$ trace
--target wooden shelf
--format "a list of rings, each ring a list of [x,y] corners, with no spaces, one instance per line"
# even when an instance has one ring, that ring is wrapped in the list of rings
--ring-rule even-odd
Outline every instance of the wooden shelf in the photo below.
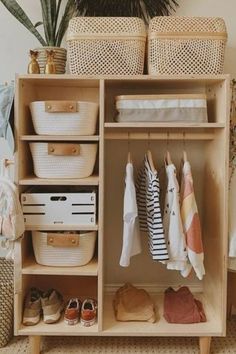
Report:
[[[96,258],[92,259],[89,263],[83,266],[72,267],[44,266],[37,263],[36,262],[34,258],[32,257],[33,258],[29,258],[23,263],[22,270],[22,274],[44,275],[64,275],[93,276],[97,276],[98,272],[98,262]]]
[[[167,123],[161,122],[134,122],[124,123],[108,122],[106,123],[105,124],[105,128],[108,129],[139,129],[160,128],[158,129],[167,128],[180,128],[185,129],[190,128],[188,129],[197,128],[206,129],[219,128],[223,128],[225,127],[225,123],[194,123],[188,122],[190,123],[178,122],[165,122]]]
[[[52,178],[39,178],[35,176],[31,175],[33,176],[24,177],[26,178],[19,180],[19,185],[69,185],[88,186],[99,185],[99,176],[95,175],[90,176],[86,178],[77,179],[73,178],[56,178],[58,179]]]
[[[59,231],[68,230],[87,231],[97,231],[98,229],[98,225],[90,226],[92,225],[25,225],[26,231],[42,230],[40,231]]]
[[[54,135],[21,135],[20,138],[21,141],[99,141],[99,137],[100,138],[98,135],[88,136],[76,136],[62,135],[58,136]]]
[[[40,335],[49,336],[53,335],[58,336],[76,336],[80,335],[87,336],[92,336],[96,335],[97,332],[98,334],[98,327],[97,323],[94,325],[90,327],[86,327],[82,325],[79,323],[75,325],[71,326],[66,324],[64,321],[63,314],[61,319],[58,323],[52,324],[46,324],[41,320],[37,325],[31,326],[27,326],[21,325],[18,331],[18,335]]]
[[[166,321],[163,316],[163,301],[164,297],[163,294],[156,294],[152,296],[157,310],[157,313],[159,317],[156,323],[142,322],[143,323],[133,321],[131,322],[124,322],[116,321],[112,303],[114,296],[110,294],[105,296],[104,303],[104,322],[103,331],[104,335],[119,336],[191,336],[205,336],[209,335],[214,336],[218,336],[222,335],[221,320],[216,318],[214,309],[211,306],[211,304],[207,303],[203,295],[198,293],[193,296],[200,300],[203,304],[207,319],[207,322],[194,324],[171,324]]]

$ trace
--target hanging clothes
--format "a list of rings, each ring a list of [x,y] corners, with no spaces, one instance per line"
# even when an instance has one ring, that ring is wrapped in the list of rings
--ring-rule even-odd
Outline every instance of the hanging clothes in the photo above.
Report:
[[[129,161],[126,166],[125,189],[124,195],[123,212],[123,243],[121,255],[120,260],[120,266],[125,267],[130,266],[130,258],[135,255],[139,254],[141,251],[141,245],[139,229],[138,212],[137,202],[136,197],[136,193],[134,181],[133,168],[133,164]]]
[[[167,265],[167,269],[173,270],[177,270],[181,271],[185,269],[187,261],[187,254],[185,237],[184,233],[183,228],[180,210],[180,206],[179,185],[176,176],[176,169],[173,163],[169,163],[171,164],[166,164],[167,186],[164,211],[163,222],[166,237],[167,245],[168,249],[169,259],[166,263]]]
[[[10,115],[13,102],[14,94],[14,83],[12,82],[9,84],[0,84],[0,137],[4,138],[7,141],[12,154],[14,153],[14,138],[12,130],[10,124]]]
[[[8,174],[8,170],[5,166],[5,161],[3,158],[0,165],[1,170],[0,175],[0,224],[1,246],[2,248],[7,249],[6,259],[13,259],[14,253],[14,241],[20,237],[21,237],[25,229],[23,213],[21,207],[19,200],[18,192],[15,184],[11,182]]]
[[[190,164],[187,160],[183,162],[182,170],[181,183],[180,199],[181,209],[181,215],[183,224],[183,228],[185,233],[188,257],[190,263],[187,264],[185,269],[180,273],[185,277],[187,277],[193,268],[198,278],[202,280],[204,275],[205,275],[203,246],[202,239],[200,221],[196,202],[194,192],[193,181]]]
[[[165,238],[161,213],[160,204],[160,195],[159,178],[156,170],[152,169],[147,154],[145,154],[144,160],[138,176],[137,187],[137,195],[138,209],[140,224],[140,230],[143,231],[148,232],[149,243],[149,247],[153,260],[164,261],[169,259]]]

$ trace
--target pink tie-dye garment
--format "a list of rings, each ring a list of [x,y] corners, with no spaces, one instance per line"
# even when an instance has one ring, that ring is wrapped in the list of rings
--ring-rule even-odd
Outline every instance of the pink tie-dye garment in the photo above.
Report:
[[[205,273],[204,262],[204,255],[200,221],[196,201],[194,193],[193,180],[192,176],[190,163],[187,161],[185,161],[182,168],[181,190],[180,193],[181,215],[184,230],[186,239],[187,250],[189,262],[186,266],[185,270],[181,271],[181,274],[185,277],[187,277],[193,268],[198,278],[202,280]]]

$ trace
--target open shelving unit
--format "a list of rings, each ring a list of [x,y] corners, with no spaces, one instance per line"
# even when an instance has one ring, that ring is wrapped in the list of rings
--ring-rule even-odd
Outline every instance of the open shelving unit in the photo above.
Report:
[[[59,225],[34,226],[28,227],[23,240],[17,241],[15,253],[15,335],[30,335],[32,354],[39,354],[40,335],[61,335],[133,336],[194,336],[200,338],[200,354],[209,354],[211,336],[224,336],[226,331],[226,288],[227,266],[227,218],[228,184],[229,106],[229,79],[227,75],[187,76],[119,76],[93,77],[65,75],[22,75],[17,78],[15,111],[16,115],[17,160],[16,177],[20,192],[25,192],[28,187],[37,186],[41,188],[57,186],[76,188],[82,186],[95,187],[98,194],[98,211],[97,224],[93,226]],[[167,271],[163,265],[152,261],[148,251],[146,234],[142,235],[142,254],[132,258],[130,268],[120,268],[119,261],[122,243],[122,225],[124,177],[128,149],[130,150],[136,169],[140,166],[148,145],[153,154],[154,161],[160,174],[161,184],[164,180],[163,157],[167,147],[178,169],[184,145],[191,163],[195,185],[195,192],[201,221],[204,247],[206,275],[201,283],[195,276],[183,280],[176,271]],[[175,94],[190,93],[205,93],[207,97],[208,123],[120,123],[116,123],[115,97],[119,95],[134,94]],[[92,296],[98,299],[98,319],[96,325],[88,328],[78,325],[71,327],[61,322],[49,326],[41,321],[37,326],[26,327],[22,325],[23,301],[30,286],[36,285],[45,288],[49,284],[68,296]],[[84,179],[41,179],[34,176],[32,162],[28,145],[32,141],[90,141],[99,143],[99,150],[94,175]],[[99,103],[99,122],[96,135],[83,137],[63,136],[39,136],[34,133],[28,106],[30,102],[37,100],[60,100],[92,100]],[[36,263],[32,250],[30,230],[96,230],[98,234],[97,255],[84,267],[45,267]],[[140,288],[145,288],[154,299],[158,319],[155,324],[141,322],[118,322],[115,318],[112,303],[115,291],[126,282],[130,282]],[[192,289],[195,296],[202,301],[208,322],[189,325],[171,324],[166,322],[163,316],[163,291],[169,286],[175,287],[185,285]]]

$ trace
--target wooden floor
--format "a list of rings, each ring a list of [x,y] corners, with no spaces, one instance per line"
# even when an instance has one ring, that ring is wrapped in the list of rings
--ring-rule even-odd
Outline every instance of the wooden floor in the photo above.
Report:
[[[43,340],[42,350],[41,354],[124,354],[198,354],[199,347],[197,338],[186,337],[172,338],[157,338],[153,337],[149,338],[131,337],[45,337]],[[236,317],[228,322],[227,337],[225,338],[213,338],[211,349],[212,354],[236,354]],[[28,354],[28,337],[19,337],[13,339],[7,347],[0,349],[0,354]]]

